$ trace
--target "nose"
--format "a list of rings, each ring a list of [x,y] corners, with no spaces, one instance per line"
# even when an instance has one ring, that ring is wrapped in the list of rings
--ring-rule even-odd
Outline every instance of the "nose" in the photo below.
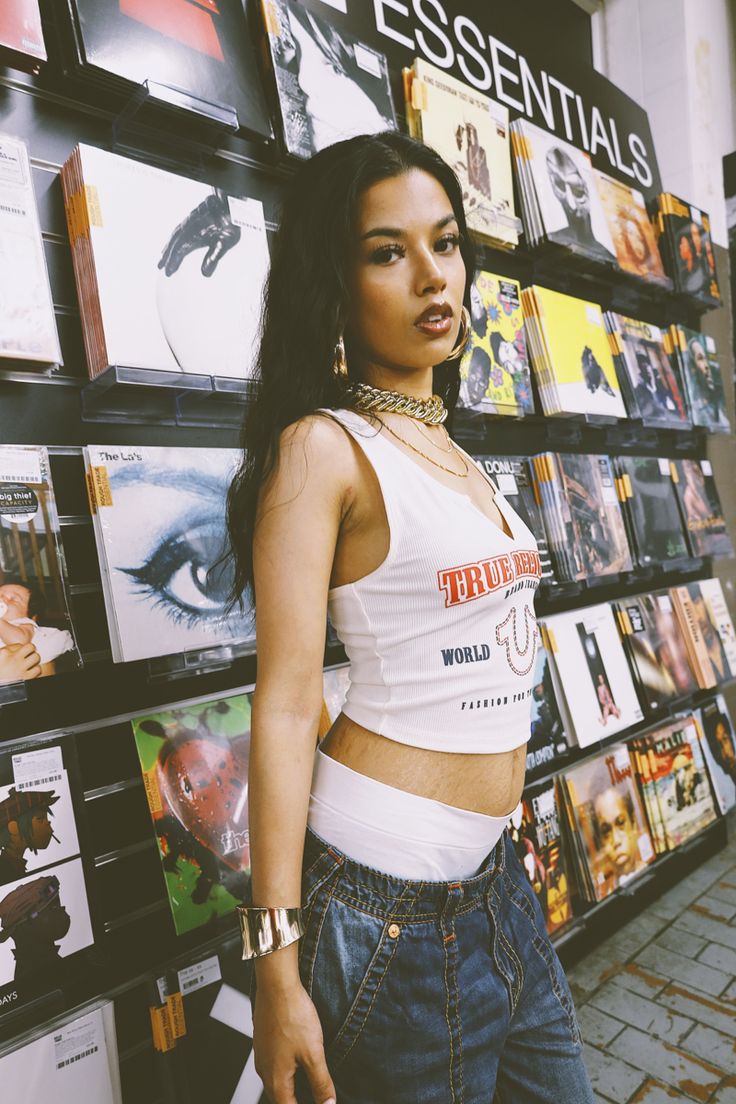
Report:
[[[448,284],[437,254],[433,250],[423,249],[417,268],[415,288],[418,294],[422,296],[431,293],[436,293],[445,289]]]

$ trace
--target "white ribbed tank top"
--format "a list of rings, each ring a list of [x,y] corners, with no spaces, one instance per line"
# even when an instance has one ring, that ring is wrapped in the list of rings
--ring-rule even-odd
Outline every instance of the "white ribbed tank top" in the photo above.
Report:
[[[390,546],[386,558],[375,570],[355,582],[329,589],[328,614],[350,660],[349,687],[342,712],[357,723],[396,742],[429,749],[467,753],[495,753],[515,749],[529,740],[532,681],[538,636],[533,602],[541,571],[534,535],[493,484],[495,500],[513,536],[509,536],[481,512],[467,496],[440,483],[354,410],[322,410],[340,422],[359,444],[374,469],[382,491],[390,533]]]

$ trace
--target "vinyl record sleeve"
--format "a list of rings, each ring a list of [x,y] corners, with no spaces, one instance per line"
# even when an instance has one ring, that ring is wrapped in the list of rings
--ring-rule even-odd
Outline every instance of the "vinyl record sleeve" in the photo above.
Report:
[[[358,135],[397,129],[386,56],[334,26],[328,18],[322,18],[293,0],[262,0],[263,19],[276,88],[283,138],[287,153],[305,159],[338,141]]]
[[[668,561],[686,558],[689,553],[688,545],[680,514],[675,488],[671,478],[670,463],[666,458],[620,456],[617,460],[617,465],[624,478],[627,494],[626,506],[632,523],[637,545],[637,559],[640,565],[660,564],[666,565]]]
[[[644,718],[611,607],[607,603],[546,617],[544,623],[552,652],[552,658],[569,716],[569,727],[578,745],[583,748],[632,725]]]
[[[518,120],[523,138],[523,158],[532,181],[544,237],[549,240],[597,262],[613,266],[616,262],[614,245],[599,195],[589,155],[565,141],[525,120]]]
[[[705,704],[696,714],[700,726],[701,746],[721,813],[725,815],[736,803],[736,741],[733,724],[723,695],[718,695],[714,700]]]
[[[600,307],[596,304],[536,285],[530,289],[539,306],[539,316],[548,354],[548,364],[544,367],[559,397],[559,411],[626,418],[626,412]],[[536,373],[538,360],[533,360]]]
[[[30,64],[22,67],[33,67],[40,61],[47,61],[47,56],[43,34],[39,5],[39,0],[4,0],[0,10],[0,58],[8,50],[10,63],[15,64],[26,59]]]
[[[532,775],[553,769],[558,762],[566,757],[569,751],[569,745],[556,698],[549,658],[540,633],[532,686],[531,720],[530,735],[526,753],[527,772]]]
[[[3,1014],[16,1010],[26,1001],[63,986],[72,969],[74,955],[92,945],[94,941],[82,860],[78,857],[29,875],[0,888],[0,1023]]]
[[[694,717],[690,716],[664,730],[646,738],[658,801],[670,849],[678,847],[708,826],[717,816],[711,791],[710,783]]]
[[[674,615],[670,598],[666,590],[619,600],[617,604],[620,626],[633,671],[648,712],[658,710],[674,700],[697,690],[698,685],[690,666],[686,647]]]
[[[736,676],[736,635],[719,578],[710,578],[688,584],[694,612],[698,619],[702,635],[717,682],[721,683]]]
[[[720,305],[721,297],[716,270],[715,255],[710,230],[710,218],[705,212],[670,193],[662,193],[657,200],[657,226],[661,241],[666,242],[665,259],[677,289],[711,304]]]
[[[595,180],[613,242],[619,266],[624,271],[648,281],[663,284],[668,284],[658,247],[654,228],[650,220],[642,193],[600,171],[594,170]]]
[[[515,280],[480,271],[471,288],[471,328],[469,341],[460,364],[461,382],[458,405],[486,413],[516,416],[534,411],[519,283]]]
[[[245,898],[249,884],[250,858],[248,823],[248,762],[250,742],[251,693],[247,693],[179,707],[132,719],[133,731],[164,872],[167,893],[177,936],[203,926],[217,918],[231,913]]]
[[[731,557],[734,550],[723,513],[710,462],[706,460],[683,459],[671,461],[671,470],[677,493],[684,525],[688,534],[692,555],[697,556]]]
[[[690,663],[701,689],[711,689],[717,684],[719,667],[713,665],[713,659],[717,655],[719,663],[725,666],[725,657],[721,653],[720,641],[709,620],[708,613],[703,597],[697,584],[670,587],[670,593],[680,628],[687,647]]]
[[[96,512],[95,532],[107,599],[108,619],[119,644],[114,659],[120,662],[222,645],[254,643],[254,627],[252,611],[225,613],[231,566],[217,564],[226,548],[225,497],[240,456],[238,450],[150,447],[87,446],[85,454]]]
[[[603,899],[646,869],[655,856],[647,822],[635,783],[628,750],[626,744],[616,744],[602,755],[569,768],[565,773],[567,787],[574,811],[576,825],[585,849],[586,862],[597,900]]]
[[[490,243],[512,246],[518,242],[514,204],[510,146],[508,109],[482,93],[421,58],[416,58],[408,82],[407,116],[412,134],[437,151],[454,170],[461,184],[468,227]]]
[[[14,1041],[11,1048],[0,1054],[0,1081],[7,1099],[22,1100],[24,1104],[77,1104],[82,1098],[98,1104],[122,1104],[113,1003],[108,1001],[98,1007],[79,1011],[51,1024],[45,1034],[32,1033],[29,1038]]]
[[[632,570],[632,561],[610,459],[600,455],[560,453],[555,455],[564,492],[569,504],[575,542],[579,551],[583,570],[579,578],[590,578]]]
[[[512,825],[510,833],[518,858],[535,893],[543,913],[549,934],[553,934],[572,919],[572,909],[566,867],[562,851],[560,823],[556,800],[556,786],[553,781],[523,797],[521,824],[519,828]]]
[[[534,535],[540,557],[541,579],[548,582],[552,580],[553,574],[546,534],[540,508],[536,500],[527,459],[520,456],[493,456],[475,454],[473,458],[483,471],[494,480],[500,492],[520,516]]]
[[[728,418],[722,377],[713,339],[683,326],[676,325],[671,327],[671,334],[682,373],[693,423],[714,430],[728,431],[731,427]]]
[[[8,135],[0,134],[0,359],[16,359],[45,365],[62,363],[51,292],[33,186],[29,156],[25,143]],[[0,28],[4,17],[0,11]]]
[[[61,171],[90,373],[94,377],[111,365],[245,379],[251,377],[260,320],[262,291],[269,263],[263,207],[259,200],[227,196],[209,185],[89,146],[80,145]]]
[[[620,315],[611,313],[607,315],[615,344],[619,349],[627,385],[627,403],[632,417],[640,417],[647,423],[678,427],[687,426],[690,421],[679,379],[665,348],[665,333],[656,326]]]
[[[272,130],[256,61],[256,56],[242,0],[205,0],[201,3],[192,3],[187,0],[70,0],[70,12],[79,40],[84,67],[122,80],[131,87],[149,81],[182,91],[208,104],[236,110],[240,128],[256,137],[271,138]]]
[[[23,680],[25,669],[21,667],[15,645],[31,643],[38,655],[42,676],[49,676],[78,666],[82,662],[74,636],[66,590],[66,569],[47,451],[43,446],[0,445],[0,684]]]

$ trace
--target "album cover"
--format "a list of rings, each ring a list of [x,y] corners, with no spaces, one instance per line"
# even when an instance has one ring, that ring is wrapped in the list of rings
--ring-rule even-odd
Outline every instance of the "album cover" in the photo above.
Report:
[[[240,457],[239,450],[144,446],[87,446],[85,455],[108,620],[113,647],[113,660],[120,662],[235,643],[254,644],[254,621],[251,609],[226,611],[233,570],[230,558],[223,559],[228,547],[225,523],[225,498]]]
[[[120,84],[131,96],[135,87],[147,81],[179,91],[207,104],[236,110],[240,130],[258,138],[271,138],[272,130],[256,62],[256,54],[242,0],[205,0],[195,3],[183,0],[68,0],[69,8],[65,16],[71,20],[80,55],[79,62],[82,74]]]
[[[608,265],[616,264],[615,248],[598,192],[589,155],[553,134],[525,120],[518,120],[516,124],[522,133],[521,155],[533,189],[533,197],[539,212],[543,237],[589,259]]]
[[[552,566],[542,514],[536,499],[527,461],[523,456],[493,456],[476,454],[472,457],[482,470],[494,481],[500,492],[528,527],[535,537],[540,558],[541,574],[542,581],[551,582],[553,578]]]
[[[73,956],[94,943],[82,860],[78,857],[33,873],[0,887],[0,1017],[21,1007],[25,1002],[63,986],[69,978],[74,967]]]
[[[159,846],[169,902],[177,936],[203,926],[217,918],[231,913],[245,898],[249,884],[250,858],[248,823],[248,762],[250,742],[251,694],[247,693],[178,707],[133,719],[132,724],[148,801]]]
[[[262,0],[264,25],[275,83],[283,138],[287,152],[303,159],[339,141],[361,134],[397,129],[386,56],[334,26],[328,16],[318,16],[294,0]]]
[[[736,676],[736,635],[719,578],[709,578],[687,584],[693,611],[698,621],[700,631],[717,683],[721,683]]]
[[[555,455],[561,483],[569,505],[575,547],[580,555],[582,569],[577,578],[593,578],[604,575],[615,574],[633,569],[631,557],[610,459],[606,456],[564,453]]]
[[[585,747],[626,728],[644,719],[611,607],[607,603],[544,618],[545,645],[551,653],[557,698],[568,733],[575,736],[578,746]]]
[[[39,0],[4,0],[0,10],[0,60],[15,67],[33,71],[37,69],[39,63],[47,60],[39,6]]]
[[[532,362],[547,413],[579,413],[623,418],[627,416],[600,307],[596,304],[536,285],[523,291],[524,314],[528,324],[531,315],[535,316],[544,344],[543,355],[538,355],[532,344]],[[528,299],[534,300],[531,309],[527,310]]]
[[[720,811],[725,815],[736,803],[736,741],[733,724],[726,702],[721,694],[706,704],[695,714],[699,722],[702,749]]]
[[[690,423],[677,370],[671,363],[665,347],[665,333],[656,326],[618,314],[610,313],[606,317],[621,367],[621,380],[630,416],[641,417],[646,423],[683,428]]]
[[[601,755],[567,769],[564,778],[575,819],[575,825],[583,844],[586,863],[596,900],[602,900],[645,870],[655,857],[652,841],[634,777],[626,744],[617,744]]]
[[[699,739],[697,725],[692,715],[660,731],[643,738],[642,743],[647,748],[658,804],[664,827],[668,848],[674,849],[701,831],[716,818],[717,814],[713,800],[708,773]]]
[[[0,445],[0,684],[56,674],[77,667],[82,661],[75,641],[66,592],[66,572],[47,450],[41,446]]]
[[[96,1006],[77,1010],[13,1041],[0,1052],[0,1081],[5,1099],[21,1101],[25,1104],[77,1104],[83,1098],[97,1104],[122,1104],[122,1098],[113,1002],[109,1001]]]
[[[648,214],[644,197],[640,191],[600,171],[594,170],[595,180],[614,245],[617,261],[622,270],[648,281],[669,285],[657,244],[656,234]]]
[[[534,412],[519,283],[481,270],[471,288],[471,323],[470,338],[460,365],[461,384],[458,405],[489,414],[519,415]]]
[[[62,168],[62,182],[89,369],[93,379],[110,365],[246,379],[252,375],[261,311],[262,291],[269,263],[263,208],[259,200],[228,196],[219,189],[140,162],[81,144]]]
[[[412,136],[433,147],[455,171],[462,189],[468,227],[492,245],[514,247],[518,240],[517,222],[515,217],[510,145],[508,108],[421,58],[416,58],[412,69],[405,72],[407,121]]]
[[[555,792],[555,784],[553,780],[539,789],[526,795],[522,801],[520,823],[518,827],[511,821],[509,831],[517,855],[537,898],[545,918],[548,932],[552,934],[572,919],[572,909],[566,867],[562,851],[560,825]]]
[[[730,427],[727,412],[722,376],[713,339],[680,325],[673,325],[670,330],[685,386],[688,402],[693,423],[714,430],[728,431]]]
[[[672,461],[671,470],[677,493],[684,525],[688,534],[692,555],[697,556],[732,557],[734,551],[722,509],[710,462],[706,460],[681,459]]]
[[[706,213],[670,193],[664,193],[656,198],[656,223],[661,251],[670,275],[674,279],[677,290],[716,305],[720,304],[721,297],[717,276],[714,250],[710,230],[710,219]]]
[[[623,639],[646,710],[650,712],[659,710],[674,700],[697,690],[698,686],[689,662],[687,649],[672,608],[672,602],[666,590],[619,600],[616,608]]]
[[[526,754],[527,774],[538,774],[554,769],[555,765],[566,758],[569,752],[569,744],[557,702],[549,657],[542,638],[539,633],[531,695],[531,720],[530,735]]]
[[[196,1104],[206,1099],[209,1104],[257,1104],[263,1100],[263,1085],[256,1071],[252,1046],[253,1024],[250,994],[250,972],[243,964],[239,944],[231,941],[203,959],[195,960],[172,973],[171,986],[182,994],[186,1034],[176,1042],[175,1056],[177,1061],[178,1085],[177,1101],[181,1104]]]
[[[670,461],[664,458],[620,456],[616,461],[626,493],[625,509],[629,517],[634,538],[636,559],[640,565],[663,564],[688,557],[689,549],[681,518],[675,487],[671,478]]]
[[[19,139],[0,133],[0,358],[33,362],[40,366],[61,363],[61,355],[39,221],[36,206],[29,156],[25,143]],[[4,16],[0,11],[0,33]]]
[[[720,644],[717,634],[710,623],[704,599],[697,584],[677,586],[670,588],[670,593],[680,629],[687,648],[691,667],[701,689],[711,689],[719,682],[718,667],[712,662],[717,655],[720,660]],[[726,656],[721,658],[724,665]]]

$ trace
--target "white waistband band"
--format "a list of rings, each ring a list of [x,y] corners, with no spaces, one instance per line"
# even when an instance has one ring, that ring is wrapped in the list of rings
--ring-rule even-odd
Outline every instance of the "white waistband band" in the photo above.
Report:
[[[309,806],[308,825],[314,833],[356,861],[392,876],[441,881],[467,877],[475,873],[483,860],[499,839],[511,817],[495,817],[458,808],[395,788],[355,771],[327,755],[317,748]]]

